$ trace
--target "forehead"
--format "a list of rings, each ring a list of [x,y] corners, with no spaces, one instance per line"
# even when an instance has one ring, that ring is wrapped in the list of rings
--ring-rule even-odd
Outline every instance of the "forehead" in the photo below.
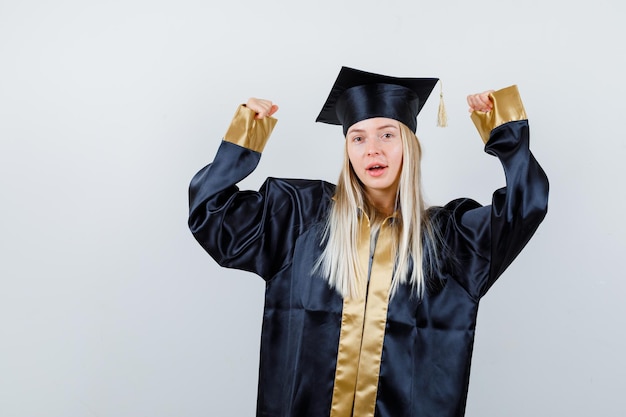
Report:
[[[358,131],[377,130],[391,128],[399,129],[399,121],[390,118],[378,117],[374,117],[376,118],[371,118],[360,121],[352,125],[348,130],[348,134],[352,132]]]

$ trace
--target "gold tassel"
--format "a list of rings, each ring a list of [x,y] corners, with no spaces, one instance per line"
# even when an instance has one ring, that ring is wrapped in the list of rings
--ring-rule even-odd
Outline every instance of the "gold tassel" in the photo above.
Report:
[[[440,86],[440,99],[438,111],[438,115],[437,126],[440,127],[446,127],[447,125],[447,115],[443,98],[443,91],[442,82],[443,81],[439,80]]]

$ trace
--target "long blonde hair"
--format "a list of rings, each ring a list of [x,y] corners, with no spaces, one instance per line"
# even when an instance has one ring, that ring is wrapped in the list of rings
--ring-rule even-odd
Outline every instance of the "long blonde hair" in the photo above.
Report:
[[[395,293],[400,285],[409,283],[414,293],[421,298],[425,285],[425,270],[432,267],[437,260],[433,245],[429,246],[429,255],[424,262],[423,236],[434,245],[435,241],[426,212],[421,189],[421,147],[415,134],[403,123],[399,123],[403,148],[403,160],[396,200],[396,215],[391,225],[394,244],[395,267],[391,285],[391,296]],[[378,227],[384,218],[369,202],[362,184],[356,175],[350,163],[346,147],[343,166],[338,181],[332,205],[330,209],[322,241],[325,246],[316,266],[328,280],[329,284],[345,297],[355,297],[358,293],[357,281],[368,278],[359,276],[360,272],[356,242],[358,236],[360,209],[367,215],[374,227]]]

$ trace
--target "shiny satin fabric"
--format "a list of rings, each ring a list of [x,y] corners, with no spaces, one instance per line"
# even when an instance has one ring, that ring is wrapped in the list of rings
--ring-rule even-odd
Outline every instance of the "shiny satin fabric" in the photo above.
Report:
[[[257,417],[326,417],[331,413],[342,324],[343,300],[312,267],[320,254],[324,221],[335,187],[323,181],[268,179],[259,191],[239,191],[236,184],[256,168],[261,154],[229,142],[222,142],[213,163],[201,170],[191,181],[189,227],[197,240],[220,265],[251,271],[265,279],[266,287],[260,358]],[[480,299],[525,246],[547,212],[548,180],[528,148],[528,123],[524,120],[504,124],[493,130],[484,150],[500,158],[506,174],[507,186],[494,192],[492,204],[484,207],[469,199],[459,199],[429,210],[434,226],[440,231],[454,258],[429,277],[428,290],[421,300],[416,297],[408,286],[402,285],[388,303],[379,366],[372,362],[365,373],[376,376],[373,368],[378,367],[377,382],[369,382],[363,391],[367,397],[374,391],[374,417],[464,416],[477,314]]]
[[[336,112],[339,120],[343,126],[343,132],[345,137],[350,126],[360,121],[375,117],[384,117],[400,121],[415,133],[417,125],[417,114],[424,103],[420,103],[418,95],[412,90],[401,85],[377,83],[352,87],[345,91],[337,101]],[[430,80],[431,84],[430,90],[437,80]]]
[[[394,265],[393,256],[392,229],[387,218],[382,224],[378,234],[377,241],[374,251],[370,275],[365,315],[365,322],[360,358],[358,366],[358,375],[354,403],[354,416],[374,417],[380,368],[386,325],[389,296]]]
[[[359,367],[363,342],[364,327],[367,327],[366,320],[366,304],[368,288],[368,271],[370,251],[370,231],[368,219],[363,215],[360,220],[360,228],[358,237],[357,248],[360,264],[360,279],[358,283],[358,295],[352,298],[344,299],[343,304],[338,352],[333,389],[331,410],[330,417],[352,417],[354,406],[355,393],[359,376]]]
[[[340,71],[330,92],[316,120],[323,123],[342,125],[344,137],[349,127],[360,121],[375,117],[384,117],[394,119],[403,123],[415,132],[417,124],[417,117],[439,79],[433,78],[396,77],[373,73],[343,66]]]
[[[388,218],[381,226],[374,251],[371,271],[362,271],[361,277],[369,276],[368,282],[359,283],[359,297],[344,299],[341,329],[331,411],[330,417],[349,417],[353,416],[370,417],[374,416],[380,366],[386,323],[389,295],[393,270],[393,252],[391,227]],[[360,222],[360,229],[357,245],[361,267],[369,266],[370,248],[370,225],[366,216],[362,215]]]
[[[489,112],[483,112],[475,111],[471,113],[471,118],[475,125],[484,143],[488,142],[492,130],[508,122],[515,121],[526,120],[527,116],[516,85],[513,85],[506,88],[493,92],[489,95],[493,105],[493,110]]]
[[[262,152],[278,120],[269,116],[262,119],[255,119],[256,113],[244,105],[240,105],[237,109],[232,121],[224,137],[224,140],[257,152]]]

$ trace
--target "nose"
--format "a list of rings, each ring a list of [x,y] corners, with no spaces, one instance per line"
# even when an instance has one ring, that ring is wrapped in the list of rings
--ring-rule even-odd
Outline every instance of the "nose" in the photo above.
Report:
[[[368,140],[367,149],[367,154],[370,155],[377,155],[381,153],[381,145],[378,140]]]

